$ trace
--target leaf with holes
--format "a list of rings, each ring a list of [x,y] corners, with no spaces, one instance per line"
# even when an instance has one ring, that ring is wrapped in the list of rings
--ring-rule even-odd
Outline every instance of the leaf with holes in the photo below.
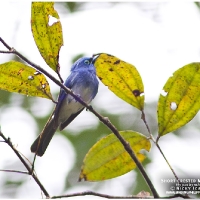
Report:
[[[144,107],[144,89],[142,80],[139,73],[136,68],[132,65],[119,59],[116,57],[108,54],[102,53],[97,57],[97,58],[94,64],[96,68],[97,75],[102,82],[114,93],[119,97],[128,103],[137,108],[142,111]]]
[[[85,157],[80,176],[79,181],[83,180],[90,181],[100,181],[109,179],[117,177],[122,175],[136,168],[136,165],[133,161],[130,156],[126,151],[121,143],[113,133],[112,133],[98,141],[89,151]],[[143,149],[150,151],[151,144],[147,138],[143,135],[137,132],[129,131],[120,131],[120,133],[124,139],[128,142],[139,160],[141,162],[145,159],[145,155],[139,152]]]
[[[160,95],[158,105],[158,119],[159,133],[159,137],[164,135],[170,132],[174,131],[183,126],[191,120],[196,115],[200,108],[200,63],[192,63],[185,66],[174,72],[173,76],[169,78],[165,85],[163,89],[165,93]]]
[[[11,61],[3,64],[0,64],[0,89],[9,91],[10,92],[15,92],[26,95],[40,97],[51,99],[52,99],[52,94],[51,96],[49,84],[44,76],[44,75],[32,68],[26,65],[16,61]]]
[[[55,71],[59,72],[59,65],[58,61],[59,57],[59,53],[60,49],[63,44],[63,40],[61,23],[60,23],[58,14],[54,8],[54,3],[50,2],[34,2],[32,3],[31,12],[31,24],[33,36],[36,44],[42,56],[47,64],[48,65]],[[50,17],[57,20],[55,23],[51,24],[49,22]]]

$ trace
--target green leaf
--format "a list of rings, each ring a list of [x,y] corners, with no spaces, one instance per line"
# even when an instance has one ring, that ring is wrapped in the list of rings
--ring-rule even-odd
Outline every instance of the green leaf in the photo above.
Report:
[[[98,141],[89,151],[86,155],[84,159],[84,163],[82,167],[80,175],[79,180],[83,179],[87,181],[100,181],[108,179],[117,177],[126,173],[136,168],[136,165],[129,155],[126,151],[121,143],[113,133],[112,133]],[[137,132],[129,131],[121,131],[120,133],[123,137],[130,145],[137,157],[141,162],[146,158],[140,151],[141,149],[150,150],[151,144],[147,138],[143,135]]]
[[[62,28],[59,20],[59,16],[55,9],[54,8],[54,3],[50,2],[34,2],[32,3],[31,12],[31,24],[33,36],[36,44],[41,54],[45,61],[54,71],[59,72],[59,65],[58,61],[59,57],[59,53],[60,49],[63,44]],[[49,24],[49,18],[50,16],[55,18],[58,21],[52,24],[54,25]]]
[[[159,99],[158,106],[158,119],[159,133],[159,137],[164,135],[170,132],[174,131],[183,126],[191,120],[196,115],[200,108],[200,63],[192,63],[185,66],[174,72],[173,76],[169,78],[164,87],[163,88],[166,94],[165,95],[161,94]]]
[[[144,89],[142,80],[139,73],[136,68],[132,65],[123,61],[116,57],[108,54],[103,53],[99,55],[94,64],[96,68],[97,75],[104,85],[108,86],[109,89],[119,97],[128,103],[142,111],[144,107]]]
[[[49,84],[44,76],[44,75],[32,68],[26,65],[16,61],[11,61],[3,64],[0,64],[0,89],[9,91],[10,92],[15,92],[26,95],[40,97],[51,99],[52,99],[52,94],[51,96]]]

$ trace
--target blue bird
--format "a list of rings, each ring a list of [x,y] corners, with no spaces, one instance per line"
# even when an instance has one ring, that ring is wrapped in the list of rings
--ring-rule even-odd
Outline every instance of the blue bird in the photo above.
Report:
[[[84,106],[74,99],[71,95],[66,93],[62,88],[58,98],[58,102],[52,114],[46,124],[42,132],[34,142],[31,147],[31,152],[35,153],[39,156],[43,156],[51,140],[57,129],[62,130],[67,126],[81,113],[84,108]],[[71,68],[71,73],[64,83],[65,86],[69,88],[79,97],[88,104],[92,101],[96,95],[98,91],[98,87],[99,83],[96,76],[96,70],[94,66],[94,63],[96,59],[95,57],[82,57],[73,64]]]

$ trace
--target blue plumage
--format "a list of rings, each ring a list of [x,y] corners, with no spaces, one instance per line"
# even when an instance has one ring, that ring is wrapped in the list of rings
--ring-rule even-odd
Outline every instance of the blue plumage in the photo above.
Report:
[[[62,88],[58,98],[58,102],[52,114],[40,135],[38,137],[32,145],[30,150],[35,153],[39,156],[43,155],[49,143],[57,129],[62,130],[73,121],[73,120],[84,108],[84,106],[74,99],[70,94],[66,94]],[[71,69],[71,73],[65,82],[64,85],[69,88],[84,101],[88,104],[92,101],[96,95],[98,91],[98,81],[96,77],[96,71],[94,66],[95,58],[91,57],[83,57],[78,60],[72,65]]]

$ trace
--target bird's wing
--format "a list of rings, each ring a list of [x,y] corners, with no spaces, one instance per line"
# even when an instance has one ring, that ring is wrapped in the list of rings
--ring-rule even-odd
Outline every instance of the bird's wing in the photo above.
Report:
[[[76,113],[72,114],[66,121],[60,124],[59,129],[61,131],[73,121],[76,117],[77,116],[83,111],[84,107]]]
[[[61,88],[60,90],[60,94],[59,94],[57,102],[58,102],[54,111],[54,118],[57,119],[57,116],[59,112],[61,106],[64,101],[65,97],[66,99],[68,94]],[[73,72],[72,72],[65,82],[64,85],[70,89],[73,87],[75,81],[74,81],[77,75],[77,73]]]

